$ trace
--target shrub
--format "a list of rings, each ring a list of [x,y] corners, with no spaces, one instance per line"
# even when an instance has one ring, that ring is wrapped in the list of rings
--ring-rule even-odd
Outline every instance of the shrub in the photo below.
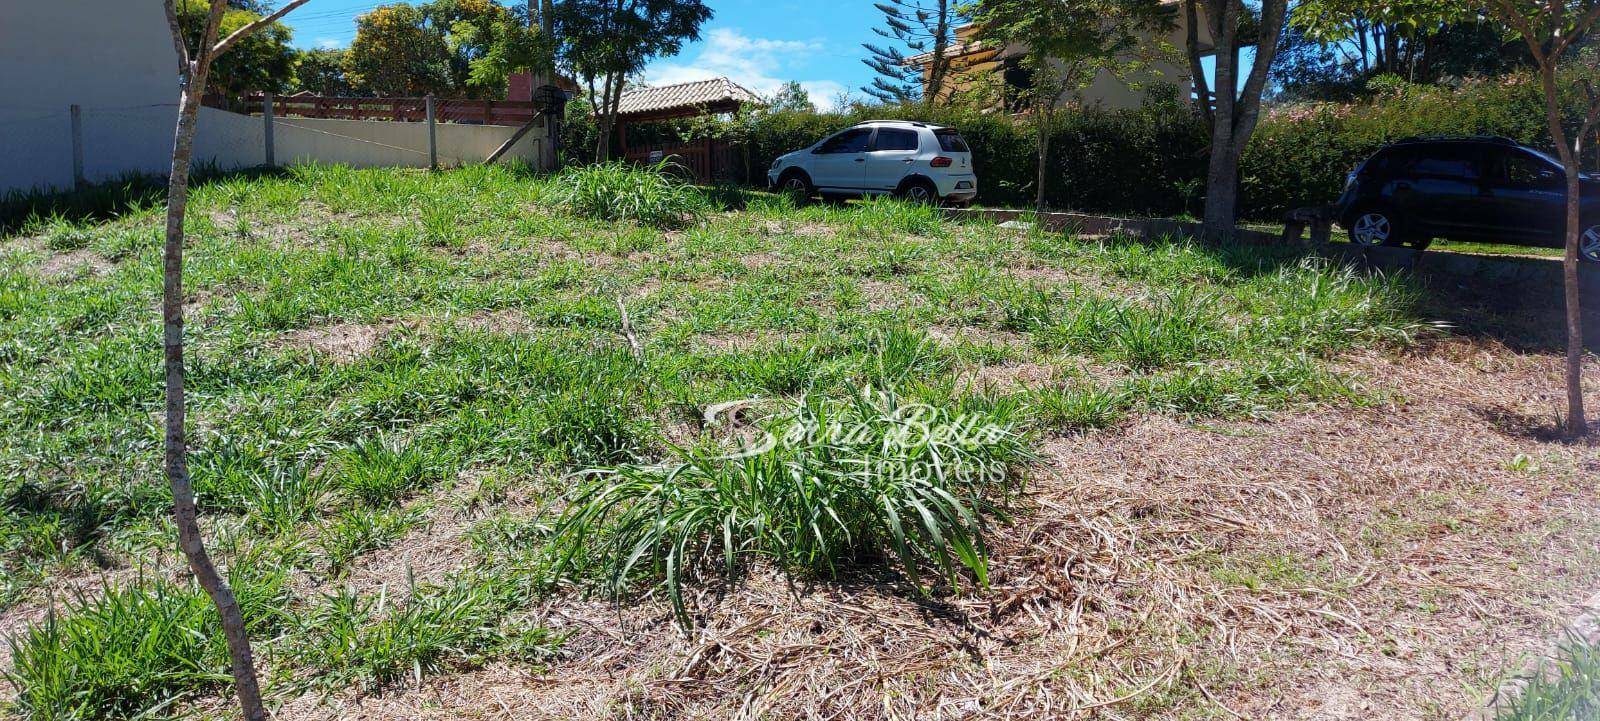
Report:
[[[706,210],[707,202],[697,188],[669,174],[670,169],[665,162],[649,168],[640,168],[620,161],[592,166],[568,169],[557,176],[551,196],[561,205],[582,216],[601,220],[634,222],[647,226],[667,228],[682,226],[697,218]]]
[[[764,559],[787,571],[831,574],[853,562],[895,557],[908,579],[920,585],[922,569],[932,565],[953,585],[962,567],[980,584],[987,582],[983,526],[1020,482],[1012,469],[1031,454],[1011,415],[995,410],[959,415],[946,407],[918,406],[869,392],[842,403],[809,398],[777,413],[763,425],[771,447],[729,457],[706,450],[679,450],[676,462],[665,466],[625,466],[594,472],[572,497],[552,536],[558,572],[594,575],[612,593],[622,593],[641,581],[664,586],[681,624],[689,624],[682,586],[709,566],[719,565],[729,575],[750,559]],[[918,433],[918,425],[941,432]]]

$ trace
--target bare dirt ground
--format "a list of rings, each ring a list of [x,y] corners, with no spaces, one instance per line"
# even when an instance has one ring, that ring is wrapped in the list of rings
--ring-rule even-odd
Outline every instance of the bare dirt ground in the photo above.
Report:
[[[296,718],[401,719],[745,718],[810,719],[1123,718],[1190,719],[1456,719],[1532,652],[1600,585],[1600,446],[1563,444],[1553,436],[1559,358],[1516,353],[1491,341],[1449,340],[1396,356],[1362,354],[1346,359],[1347,369],[1391,400],[1373,407],[1313,408],[1247,423],[1193,423],[1165,417],[1141,417],[1119,429],[1051,440],[1012,522],[994,532],[992,586],[921,599],[889,578],[864,578],[792,587],[775,573],[755,574],[733,592],[701,597],[698,629],[685,638],[656,598],[625,606],[569,597],[541,610],[545,623],[570,633],[566,656],[545,667],[498,665],[424,680],[421,686],[373,696],[295,699],[283,711]]]

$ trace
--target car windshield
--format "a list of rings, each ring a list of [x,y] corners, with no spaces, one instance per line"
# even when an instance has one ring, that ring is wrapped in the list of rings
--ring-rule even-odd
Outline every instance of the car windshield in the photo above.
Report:
[[[1541,151],[1531,148],[1524,148],[1525,151],[1533,155],[1550,163],[1558,168],[1564,167],[1559,160]]]
[[[939,141],[941,148],[944,152],[970,152],[969,147],[961,136],[955,130],[939,130],[934,132]]]

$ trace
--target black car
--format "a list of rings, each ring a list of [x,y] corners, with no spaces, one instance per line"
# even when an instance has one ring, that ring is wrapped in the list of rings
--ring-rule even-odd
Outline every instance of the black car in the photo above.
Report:
[[[1435,238],[1563,248],[1565,220],[1565,177],[1561,163],[1548,155],[1503,137],[1405,139],[1381,149],[1351,174],[1336,208],[1336,219],[1348,229],[1352,243],[1367,246],[1408,244],[1423,249]],[[1600,179],[1584,177],[1581,184],[1583,234],[1580,240],[1580,257],[1591,262],[1600,262]]]

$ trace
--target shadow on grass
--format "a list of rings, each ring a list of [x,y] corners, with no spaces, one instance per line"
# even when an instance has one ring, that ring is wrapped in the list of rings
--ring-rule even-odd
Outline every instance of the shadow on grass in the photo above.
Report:
[[[166,179],[165,175],[125,174],[114,179],[91,185],[81,189],[64,191],[45,190],[13,191],[0,196],[0,236],[13,234],[26,227],[31,219],[57,218],[75,224],[85,222],[110,220],[132,211],[165,203]],[[257,167],[228,171],[219,170],[214,166],[196,166],[190,188],[200,187],[208,183],[239,178],[245,180],[286,175],[288,171],[282,168]]]
[[[1495,341],[1515,351],[1529,353],[1563,353],[1566,346],[1565,298],[1559,271],[1559,258],[1508,257],[1496,262],[1552,265],[1548,281],[1509,281],[1477,276],[1457,276],[1438,269],[1441,263],[1427,262],[1417,273],[1401,269],[1380,270],[1355,259],[1332,261],[1353,264],[1373,273],[1389,273],[1402,278],[1416,290],[1409,313],[1418,320],[1442,322],[1456,335]],[[1314,255],[1310,250],[1288,246],[1194,244],[1193,248],[1244,278],[1270,274]],[[1591,293],[1583,299],[1583,330],[1586,349],[1600,353],[1600,298]],[[1181,242],[1166,238],[1151,242],[1130,238],[1114,238],[1101,241],[1105,243],[1158,244]]]

